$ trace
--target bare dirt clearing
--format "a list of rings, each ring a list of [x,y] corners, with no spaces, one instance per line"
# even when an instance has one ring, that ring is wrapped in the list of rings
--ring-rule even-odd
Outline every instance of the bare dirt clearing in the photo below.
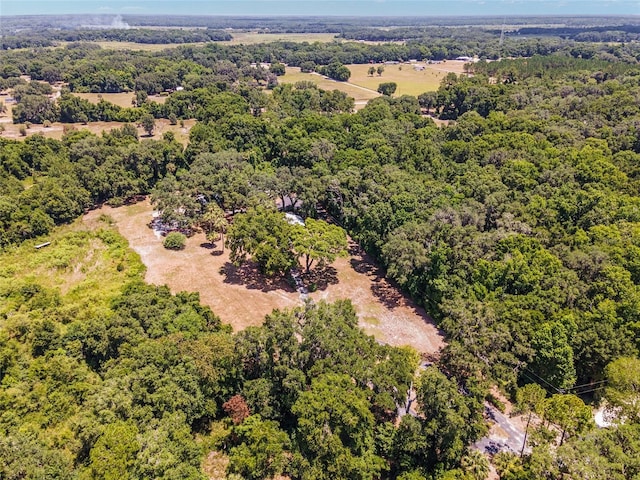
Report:
[[[128,241],[132,249],[138,253],[147,268],[146,281],[153,284],[167,284],[173,292],[184,291],[198,291],[203,304],[209,305],[220,318],[237,330],[262,323],[264,316],[276,308],[290,308],[304,304],[299,293],[284,281],[267,282],[249,266],[237,269],[229,263],[228,251],[221,253],[218,245],[214,246],[208,243],[203,234],[197,234],[187,240],[186,248],[182,251],[167,251],[162,245],[162,237],[157,236],[147,225],[152,220],[152,209],[149,200],[134,205],[117,208],[105,206],[86,215],[84,220],[88,222],[104,213],[113,218],[120,232]],[[320,284],[320,290],[309,295],[314,300],[332,301],[343,298],[352,299],[358,313],[362,327],[381,341],[393,345],[409,345],[424,353],[436,353],[443,345],[443,338],[424,310],[416,306],[386,281],[377,267],[353,245],[350,257],[337,260],[329,271],[331,277],[325,285]]]
[[[124,92],[122,93],[73,93],[73,95],[83,99],[85,99],[94,104],[98,104],[100,100],[104,100],[124,108],[132,107],[135,94],[130,92]],[[159,95],[150,95],[147,100],[162,104],[166,102],[168,95],[163,96]]]
[[[119,122],[90,122],[86,124],[65,124],[58,122],[52,123],[50,127],[45,127],[42,125],[31,125],[26,132],[27,136],[22,136],[19,131],[22,124],[13,124],[10,117],[2,117],[0,121],[5,127],[5,131],[0,133],[0,137],[18,140],[22,140],[33,134],[41,134],[48,138],[52,138],[60,140],[64,134],[64,126],[76,128],[78,130],[88,130],[96,135],[100,135],[105,131],[109,131],[116,128],[120,128],[125,123]],[[148,139],[160,140],[165,132],[173,132],[177,141],[187,146],[190,128],[195,124],[195,120],[184,120],[184,127],[177,125],[171,125],[169,121],[165,119],[157,119],[153,137],[147,137],[142,127],[138,127],[137,130],[141,140]]]

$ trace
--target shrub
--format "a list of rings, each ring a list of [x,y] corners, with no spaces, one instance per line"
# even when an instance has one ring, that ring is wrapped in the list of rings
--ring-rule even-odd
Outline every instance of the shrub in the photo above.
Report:
[[[170,232],[166,237],[163,243],[163,246],[168,249],[175,250],[180,250],[184,248],[186,243],[186,236],[181,233],[177,232]]]

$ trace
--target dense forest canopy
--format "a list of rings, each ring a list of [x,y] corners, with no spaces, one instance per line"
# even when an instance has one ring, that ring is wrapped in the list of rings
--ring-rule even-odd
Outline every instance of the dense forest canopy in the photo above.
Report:
[[[94,120],[136,122],[145,116],[197,120],[185,148],[170,132],[158,139],[141,139],[131,123],[97,136],[74,126],[59,141],[32,134],[21,142],[0,137],[0,477],[7,478],[205,478],[200,463],[212,450],[226,453],[228,478],[357,479],[484,479],[488,460],[468,447],[487,432],[482,415],[493,384],[512,397],[521,413],[544,421],[527,423],[528,444],[521,455],[499,453],[492,459],[501,479],[574,478],[632,479],[640,475],[638,394],[640,335],[640,73],[638,45],[528,39],[517,45],[533,48],[521,58],[469,64],[466,75],[447,74],[437,91],[414,97],[384,95],[354,114],[354,101],[341,91],[323,91],[313,84],[277,85],[276,74],[251,64],[259,61],[338,69],[348,63],[432,57],[449,40],[435,38],[431,43],[381,44],[342,43],[316,44],[283,42],[243,46],[185,46],[157,53],[104,50],[83,42],[56,49],[27,49],[0,53],[0,84],[17,99],[13,121],[83,123]],[[149,194],[167,222],[225,237],[237,262],[252,257],[267,275],[284,275],[299,258],[310,268],[344,253],[344,231],[319,219],[332,219],[384,267],[387,276],[431,313],[448,340],[436,364],[425,366],[413,350],[380,344],[359,329],[354,306],[347,300],[272,312],[262,325],[234,333],[193,295],[142,283],[144,267],[104,216],[94,230],[73,222],[89,208],[105,202],[118,205]],[[136,105],[125,109],[102,100],[96,106],[71,93],[136,91]],[[289,226],[274,205],[287,201],[308,221],[305,229]],[[604,398],[614,426],[595,429],[590,406]],[[147,100],[146,95],[177,88],[162,105]],[[408,395],[415,395],[418,411],[401,414]],[[49,98],[55,81],[67,84],[59,99]],[[481,46],[461,43],[459,52],[479,55]],[[32,248],[44,239],[53,243],[43,251]],[[430,116],[449,121],[438,127]]]

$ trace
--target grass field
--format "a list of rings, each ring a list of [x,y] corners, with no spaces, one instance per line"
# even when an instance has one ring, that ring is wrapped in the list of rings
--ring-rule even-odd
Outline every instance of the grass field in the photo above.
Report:
[[[233,38],[231,41],[218,42],[224,44],[253,44],[266,43],[278,41],[303,42],[310,42],[308,43],[318,42],[325,43],[335,41],[337,33],[264,33],[240,31],[230,31]]]
[[[109,102],[124,108],[132,107],[132,101],[134,97],[134,93],[128,92],[123,93],[74,93],[73,95],[87,100],[94,104],[97,104],[101,98]]]
[[[6,292],[18,289],[25,285],[38,284],[65,297],[70,303],[85,306],[77,309],[87,315],[107,306],[109,299],[118,294],[122,286],[133,279],[142,279],[144,275],[144,267],[138,255],[129,248],[126,240],[117,233],[108,218],[97,216],[90,222],[78,220],[72,224],[57,228],[47,236],[23,242],[20,246],[8,249],[0,255],[0,291]],[[13,307],[9,299],[5,305],[0,305],[0,317]],[[50,241],[50,245],[36,250],[35,245]]]
[[[99,135],[104,131],[108,131],[120,127],[124,124],[120,122],[90,122],[86,125],[78,124],[64,124],[57,122],[46,128],[41,125],[32,125],[27,131],[27,136],[35,134],[41,134],[48,138],[61,139],[64,133],[64,126],[72,126],[79,130],[88,130],[93,133]],[[184,128],[179,125],[170,125],[169,121],[165,119],[157,119],[153,137],[146,137],[146,134],[142,128],[138,126],[138,133],[141,139],[152,138],[157,140],[161,138],[164,133],[169,131],[174,133],[177,141],[186,146],[188,142],[190,128],[195,124],[195,120],[186,120],[184,123]],[[6,117],[0,117],[0,122],[5,126],[5,131],[0,133],[0,137],[21,140],[27,138],[20,135],[19,130],[21,125],[11,123],[11,119]]]
[[[298,67],[287,67],[285,76],[279,77],[279,82],[287,84],[305,80],[313,82],[320,88],[327,90],[339,89],[355,99],[357,110],[364,107],[368,101],[379,96],[377,89],[380,83],[387,82],[395,82],[398,86],[394,96],[407,95],[412,95],[416,96],[427,91],[436,91],[439,87],[440,83],[447,73],[452,72],[458,74],[463,73],[463,66],[465,62],[459,61],[448,61],[443,63],[426,65],[424,70],[418,72],[411,64],[389,65],[384,65],[385,70],[381,76],[369,76],[368,71],[372,64],[351,64],[347,66],[351,72],[351,76],[348,82],[339,82],[311,73],[302,73]]]
[[[132,101],[135,95],[131,92],[125,92],[123,93],[74,93],[74,95],[87,100],[92,103],[97,104],[102,99],[119,106],[126,108],[132,106]],[[168,96],[153,95],[148,97],[149,101],[151,101],[162,104],[165,103]]]
[[[368,71],[372,65],[364,64],[351,64],[347,66],[351,72],[350,83],[374,90],[378,88],[379,84],[385,82],[395,82],[398,86],[394,96],[407,95],[412,95],[416,96],[427,91],[436,91],[444,77],[450,72],[458,74],[463,73],[463,66],[465,62],[459,61],[449,61],[441,63],[424,65],[424,70],[418,72],[412,64],[383,65],[385,70],[380,77],[376,74],[369,76]]]
[[[360,87],[349,82],[338,82],[313,73],[302,73],[298,67],[287,67],[285,75],[278,78],[279,82],[285,84],[292,84],[301,81],[310,81],[314,83],[324,90],[332,90],[336,89],[344,92],[355,99],[356,103],[356,107],[365,105],[368,101],[381,95],[376,92],[368,89]]]
[[[155,52],[187,45],[204,45],[204,43],[194,43],[174,44],[176,43],[168,44],[152,44],[129,42],[107,41],[98,41],[96,42],[90,42],[100,45],[103,49],[112,50],[135,50]]]
[[[306,42],[321,42],[325,43],[334,41],[337,33],[283,33],[279,34],[238,31],[234,31],[230,33],[233,37],[231,41],[215,42],[229,45],[265,43],[279,41]],[[201,42],[178,44],[173,43],[169,44],[152,44],[129,42],[107,41],[97,41],[91,43],[96,43],[105,49],[116,50],[137,50],[155,52],[186,45],[197,46],[201,46],[205,44]],[[66,46],[68,42],[59,42],[60,46]]]
[[[406,95],[404,94],[416,96],[424,92],[437,90],[441,80],[446,74],[446,73],[429,69],[418,71],[414,70],[413,66],[405,64],[397,65],[384,65],[385,69],[381,76],[375,75],[370,77],[367,72],[371,65],[363,64],[365,65],[347,65],[351,72],[351,77],[348,82],[376,91],[380,83],[389,82],[394,82],[398,85],[395,96]]]

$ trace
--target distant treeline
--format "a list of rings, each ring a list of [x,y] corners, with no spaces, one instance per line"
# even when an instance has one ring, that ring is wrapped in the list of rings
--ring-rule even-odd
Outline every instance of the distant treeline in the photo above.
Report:
[[[501,28],[486,29],[479,26],[466,28],[453,28],[441,26],[415,26],[392,28],[392,29],[361,26],[345,30],[339,35],[343,38],[353,40],[376,41],[405,41],[429,38],[454,38],[458,40],[472,38],[476,40],[499,37],[502,32]],[[606,42],[604,41],[630,41],[640,39],[640,25],[633,24],[562,26],[551,25],[531,27],[526,26],[514,28],[514,24],[509,24],[505,32],[508,37],[521,36],[550,37],[556,37],[578,41]]]
[[[267,31],[275,33],[340,32],[354,28],[371,27],[490,26],[506,24],[511,26],[544,25],[551,27],[579,27],[633,24],[640,25],[640,20],[619,16],[574,16],[570,17],[536,16],[505,17],[501,16],[409,17],[348,17],[340,16],[330,17],[314,16],[301,18],[296,16],[250,16],[244,17],[218,16],[124,15],[116,19],[133,27],[163,26],[168,27],[204,27],[218,29],[232,28]],[[10,33],[24,29],[35,31],[52,28],[59,29],[77,29],[90,24],[98,24],[108,27],[114,19],[113,15],[52,15],[48,16],[15,16],[3,18],[2,27],[3,33]]]
[[[5,50],[9,49],[53,46],[59,41],[75,42],[80,41],[107,41],[130,42],[149,44],[175,44],[231,40],[232,36],[227,32],[208,29],[192,29],[188,30],[178,29],[130,29],[114,28],[110,29],[51,30],[47,30],[34,35],[30,32],[20,35],[13,35],[2,38],[1,48]]]
[[[170,43],[184,43],[217,41],[227,41],[233,39],[229,33],[221,31],[208,29],[202,29],[184,30],[180,29],[158,30],[137,28],[135,29],[97,29],[65,31],[57,32],[53,33],[53,38],[66,41],[122,41],[153,44]]]

